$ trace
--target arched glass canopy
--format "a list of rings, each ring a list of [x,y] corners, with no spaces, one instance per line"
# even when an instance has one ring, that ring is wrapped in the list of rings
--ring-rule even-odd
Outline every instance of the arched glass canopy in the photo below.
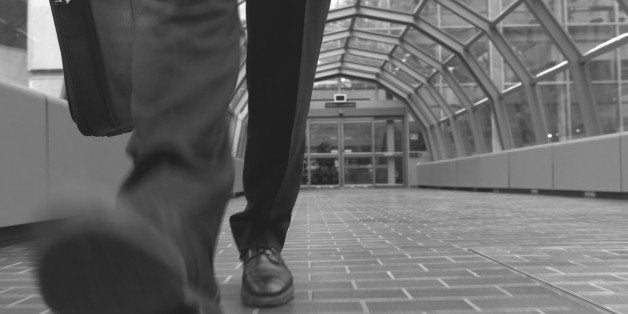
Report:
[[[458,157],[628,130],[628,46],[628,20],[625,13],[628,5],[626,0],[332,0],[316,74],[316,81],[342,77],[374,82],[405,102],[413,115],[422,125],[435,159]],[[246,117],[246,87],[243,66],[231,106],[235,122]],[[238,133],[239,123],[235,123],[234,133]],[[241,1],[241,9],[247,4]]]

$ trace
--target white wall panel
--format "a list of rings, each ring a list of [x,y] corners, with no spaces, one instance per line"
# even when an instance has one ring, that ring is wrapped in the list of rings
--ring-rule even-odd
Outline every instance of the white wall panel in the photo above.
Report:
[[[0,83],[0,220],[0,227],[32,222],[36,211],[46,199],[46,156],[45,117],[45,100],[42,95],[35,94],[25,89],[10,86]]]
[[[615,134],[605,136],[595,137],[561,143],[553,145],[554,188],[560,190],[597,191],[602,191],[617,192],[621,190],[620,151],[620,135]]]
[[[461,187],[496,188],[508,188],[509,177],[508,160],[508,155],[505,153],[495,153],[464,158],[456,160],[456,186]]]
[[[509,151],[510,187],[516,189],[553,189],[552,152],[552,145],[543,145]]]
[[[432,186],[455,186],[456,180],[455,175],[455,169],[456,169],[454,160],[448,160],[446,161],[442,161],[425,164],[418,167],[418,177],[419,185]]]

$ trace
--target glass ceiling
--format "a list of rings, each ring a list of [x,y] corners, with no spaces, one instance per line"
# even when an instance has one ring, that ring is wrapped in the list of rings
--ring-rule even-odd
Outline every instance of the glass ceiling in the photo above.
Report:
[[[345,77],[376,83],[406,102],[413,113],[428,131],[439,132],[443,123],[450,124],[455,139],[460,138],[455,120],[470,121],[474,143],[480,153],[488,150],[482,147],[496,146],[485,143],[478,118],[472,113],[482,106],[490,106],[499,148],[507,149],[552,141],[552,115],[544,105],[539,83],[567,71],[572,98],[579,99],[580,129],[591,135],[606,134],[596,103],[595,88],[591,88],[587,62],[618,49],[628,43],[628,27],[623,0],[332,0],[316,74],[316,81]],[[520,139],[516,131],[517,116],[525,115],[530,135],[525,135],[532,143]],[[242,104],[241,99],[234,99],[233,104]],[[514,103],[514,95],[520,98]]]

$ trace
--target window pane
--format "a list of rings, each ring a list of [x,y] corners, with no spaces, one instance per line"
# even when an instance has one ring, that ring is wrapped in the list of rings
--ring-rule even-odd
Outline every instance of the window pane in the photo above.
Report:
[[[455,78],[460,84],[463,90],[469,99],[474,103],[487,97],[486,96],[467,67],[462,61],[461,57],[454,57],[452,61],[447,64],[447,69],[452,73]]]
[[[416,47],[420,49],[433,57],[437,60],[442,61],[447,60],[454,53],[434,41],[424,34],[413,28],[409,30],[404,38],[411,44]]]
[[[345,19],[344,19],[332,22],[326,23],[324,32],[325,34],[339,31],[346,30],[349,28],[351,22],[351,18],[347,18]]]
[[[538,89],[542,105],[545,111],[548,128],[548,132],[547,136],[549,142],[565,141],[571,138],[571,132],[570,107],[568,85],[566,81],[566,73],[564,72],[539,84]]]
[[[493,118],[492,107],[489,105],[483,105],[479,107],[476,107],[474,111],[479,125],[481,127],[481,131],[486,147],[488,153],[493,151],[493,127],[492,116]]]
[[[454,113],[455,112],[464,108],[464,107],[461,103],[460,99],[454,94],[449,84],[443,79],[441,74],[437,73],[431,77],[429,81],[433,84],[435,88],[439,91],[445,102],[451,109]]]
[[[371,121],[367,122],[344,122],[343,125],[344,150],[346,153],[365,152],[372,152],[372,138]]]
[[[339,185],[339,164],[337,158],[310,158],[310,165],[311,185]]]
[[[597,23],[603,23],[616,22],[614,4],[615,0],[570,0],[566,2],[567,4],[566,12],[567,14],[567,22],[572,23],[590,24]]]
[[[351,6],[355,4],[355,0],[331,0],[330,6],[330,10],[333,9],[344,7]]]
[[[373,170],[372,157],[344,157],[344,184],[348,185],[355,184],[373,184]]]
[[[401,32],[405,29],[405,26],[401,24],[388,22],[384,21],[365,18],[358,17],[355,21],[354,28],[358,30],[374,33],[395,36],[399,36]]]
[[[564,58],[551,39],[546,33],[534,16],[529,10],[526,5],[522,3],[517,9],[507,16],[502,23],[504,36],[529,70],[534,75],[564,60]]]
[[[402,157],[376,157],[376,184],[403,184],[403,162]]]
[[[336,39],[338,40],[327,41],[322,43],[321,50],[321,52],[343,47],[345,45],[346,39]]]
[[[374,120],[374,128],[375,152],[401,152],[403,148],[402,147],[402,121],[399,119],[391,119],[387,120]]]
[[[345,54],[345,61],[371,66],[380,67],[383,63],[384,61],[376,59],[363,57],[349,54]]]
[[[467,113],[465,113],[456,117],[455,120],[457,124],[460,131],[463,143],[465,150],[465,156],[473,155],[477,153],[475,144]]]
[[[393,45],[388,44],[369,40],[365,40],[360,38],[350,38],[348,46],[354,48],[359,48],[372,51],[385,53],[389,53],[393,47]]]
[[[486,36],[483,36],[480,40],[476,41],[470,48],[471,53],[489,76],[497,87],[498,89],[503,90],[508,86],[519,82],[520,80],[514,74],[511,68],[499,52]]]
[[[406,13],[410,13],[414,12],[419,2],[415,0],[363,0],[360,5],[375,7],[390,10]]]
[[[423,61],[407,51],[401,47],[397,47],[393,54],[395,58],[409,66],[413,69],[420,73],[424,76],[427,76],[435,71],[435,69]]]
[[[503,101],[508,116],[513,137],[515,143],[515,147],[520,147],[532,145],[537,141],[534,134],[534,128],[530,112],[529,104],[527,102],[524,90],[520,89],[518,91],[511,93],[504,98]]]
[[[452,130],[450,121],[448,120],[447,120],[440,124],[440,127],[443,133],[446,150],[443,154],[445,159],[454,158],[457,156],[455,143]]]
[[[593,83],[591,87],[592,91],[597,107],[597,111],[602,129],[603,134],[613,133],[619,131],[620,123],[620,114],[619,110],[620,102],[619,87],[617,83],[619,79],[617,68],[617,51],[604,54],[592,60],[587,63],[587,69],[590,74],[590,78]]]
[[[310,122],[310,153],[333,153],[338,151],[338,122]]]

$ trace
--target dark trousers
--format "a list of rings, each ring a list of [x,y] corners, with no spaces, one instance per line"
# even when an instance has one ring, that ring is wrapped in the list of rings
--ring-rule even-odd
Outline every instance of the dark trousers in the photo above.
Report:
[[[235,0],[144,0],[141,9],[137,10],[133,49],[131,110],[136,127],[127,149],[134,162],[134,168],[121,189],[121,199],[131,203],[138,211],[165,228],[183,229],[198,237],[211,259],[227,201],[230,196],[234,175],[228,135],[227,106],[235,85],[239,65],[240,27]],[[282,248],[299,188],[305,140],[305,124],[329,0],[249,0],[247,4],[248,36],[247,79],[249,94],[249,117],[244,176],[245,195],[248,202],[246,210],[231,217],[233,235],[240,251],[257,246]]]

